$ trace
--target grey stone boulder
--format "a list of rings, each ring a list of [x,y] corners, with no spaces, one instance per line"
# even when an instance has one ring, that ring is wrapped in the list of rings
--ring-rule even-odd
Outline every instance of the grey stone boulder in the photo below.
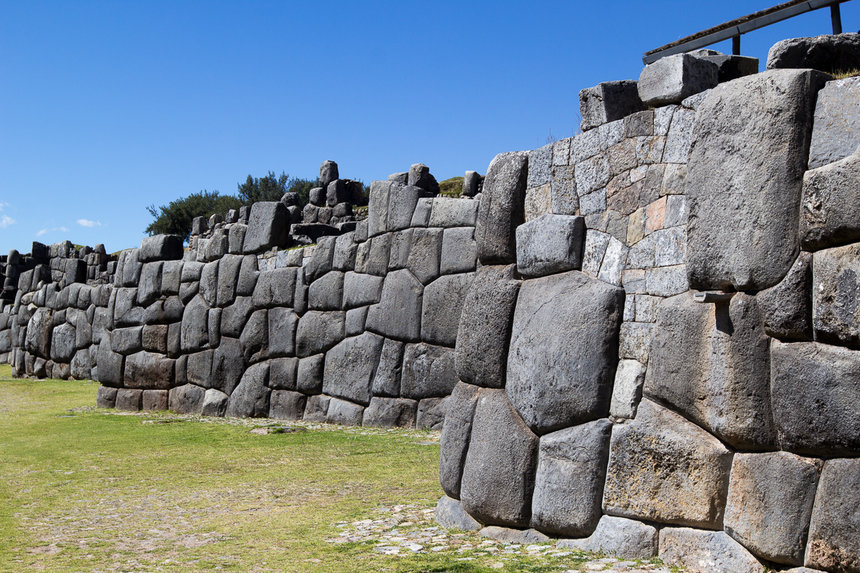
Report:
[[[117,390],[115,405],[116,409],[128,411],[138,411],[141,409],[142,397],[142,390],[134,389],[121,388]]]
[[[460,198],[442,197],[438,197],[432,200],[432,209],[428,225],[431,227],[460,227],[473,226],[476,224],[479,202]]]
[[[270,308],[267,312],[268,330],[268,357],[289,356],[295,355],[295,338],[299,317],[293,310],[287,307]]]
[[[810,70],[775,70],[739,79],[714,88],[700,105],[696,117],[686,179],[688,218],[687,270],[690,287],[701,290],[723,289],[760,290],[776,285],[787,274],[799,251],[797,216],[800,206],[802,180],[808,148],[816,93],[826,79],[826,75]]]
[[[520,281],[514,279],[514,266],[486,266],[479,269],[463,304],[457,336],[455,361],[458,378],[462,381],[484,387],[501,388],[505,385],[506,369],[512,322]]]
[[[241,254],[243,251],[245,236],[247,232],[247,225],[237,223],[231,226],[227,232],[227,252],[231,254]]]
[[[786,452],[746,454],[739,453],[734,456],[723,528],[727,533],[759,557],[773,562],[790,565],[802,565],[809,523],[812,511],[821,465],[819,460],[799,457]]]
[[[295,420],[302,419],[307,399],[305,395],[299,392],[284,390],[273,390],[270,399],[270,407],[269,418]]]
[[[808,163],[809,169],[814,169],[842,159],[854,153],[860,145],[860,77],[855,76],[839,80],[830,81],[819,91],[816,103]]]
[[[318,240],[316,248],[314,249],[309,261],[303,267],[306,284],[309,284],[322,276],[331,270],[336,244],[336,237],[331,236],[329,237],[322,237]]]
[[[419,399],[431,397],[447,396],[457,383],[454,354],[452,349],[423,343],[406,345],[404,353],[400,392],[401,396],[414,399]]]
[[[372,237],[385,233],[388,229],[388,204],[392,181],[372,181],[368,207],[368,237]]]
[[[481,192],[481,188],[483,181],[482,175],[474,171],[466,171],[464,177],[462,188],[461,195],[465,197],[473,197]]]
[[[349,309],[372,304],[379,303],[383,285],[383,277],[362,273],[358,273],[351,271],[344,273],[343,282],[343,307]]]
[[[126,355],[136,352],[142,349],[142,326],[134,326],[136,327],[117,328],[110,332],[111,348],[114,352]]]
[[[194,414],[201,415],[205,396],[205,390],[198,386],[191,384],[185,384],[170,389],[168,402],[170,410],[181,414]]]
[[[719,82],[719,67],[716,63],[688,54],[677,54],[663,57],[653,63],[646,65],[641,73],[637,86],[639,96],[645,106],[657,107],[669,104],[676,104],[693,95],[715,87]]]
[[[117,389],[105,386],[100,386],[97,391],[97,401],[96,403],[98,408],[115,408]]]
[[[592,279],[577,271],[524,281],[520,290],[514,315],[509,353],[507,359],[507,381],[505,387],[513,405],[532,430],[541,434],[607,416],[618,353],[618,336],[624,304],[624,292],[601,281]],[[562,336],[547,336],[548,324],[551,332],[566,333]]]
[[[269,374],[269,365],[265,363],[251,365],[245,372],[239,384],[230,395],[225,412],[225,416],[232,417],[265,417],[269,415],[270,399],[270,390],[267,386]]]
[[[101,342],[96,353],[96,367],[98,375],[98,381],[107,386],[121,386],[123,381],[123,374],[124,356],[111,350],[109,338],[105,337]]]
[[[169,395],[168,390],[145,390],[142,392],[141,409],[146,411],[167,410],[168,406]]]
[[[860,514],[857,510],[860,505],[860,459],[832,459],[826,461],[820,478],[811,521],[806,561],[805,566],[830,571],[839,571],[852,572],[860,571]]]
[[[268,333],[269,329],[268,322],[267,310],[261,309],[252,313],[244,327],[239,338],[243,353],[244,358],[246,362],[256,362],[268,357],[268,343],[269,345]]]
[[[365,331],[366,318],[369,307],[366,306],[357,308],[346,310],[345,327],[345,336],[353,336],[361,334]]]
[[[356,254],[358,246],[354,240],[354,232],[349,232],[339,236],[335,240],[332,262],[332,268],[336,270],[345,271],[350,271],[354,269]]]
[[[162,262],[149,262],[143,264],[141,272],[141,278],[138,286],[137,303],[140,306],[146,307],[160,296],[160,291],[162,279]]]
[[[175,360],[167,358],[159,354],[142,351],[132,354],[126,358],[124,370],[124,383],[126,387],[150,389],[169,389],[174,383],[174,368]]]
[[[232,304],[236,296],[236,287],[241,267],[245,257],[238,255],[227,254],[222,257],[218,266],[218,284],[216,298],[216,303],[220,308]]]
[[[582,268],[582,252],[585,240],[585,218],[565,215],[545,214],[520,226],[516,230],[517,250],[517,269],[523,276],[536,277]]]
[[[666,564],[683,566],[685,571],[696,573],[730,572],[735,573],[765,573],[765,567],[745,548],[722,531],[705,531],[687,528],[665,528],[660,530],[658,557]]]
[[[439,345],[455,347],[457,335],[463,305],[474,278],[474,273],[463,273],[461,274],[442,276],[425,287],[423,295],[421,325],[421,337],[423,341]]]
[[[524,204],[528,169],[528,152],[510,152],[497,155],[491,162],[486,176],[475,229],[475,237],[480,261],[487,265],[512,263],[516,261],[516,244],[515,231],[518,226],[525,222]]]
[[[380,353],[379,362],[373,377],[372,390],[373,395],[378,396],[383,396],[396,397],[400,395],[400,388],[404,350],[404,343],[391,339],[385,339]]]
[[[307,394],[315,394],[321,392],[323,383],[324,361],[325,354],[319,354],[299,359],[296,377],[296,389]]]
[[[219,260],[207,262],[202,268],[200,277],[199,292],[205,302],[210,306],[216,306],[217,302],[217,281]]]
[[[397,183],[391,183],[389,193],[387,211],[387,231],[396,231],[410,227],[415,208],[420,198],[431,197],[435,194],[420,187],[411,185],[404,185]]]
[[[699,303],[688,293],[666,299],[657,311],[657,325],[652,340],[644,390],[645,395],[669,406],[737,448],[758,450],[774,448],[776,435],[771,409],[769,371],[770,356],[769,339],[765,333],[755,297],[741,293],[734,295],[728,304]]]
[[[273,389],[282,390],[296,390],[296,376],[299,359],[292,357],[286,357],[284,358],[276,358],[269,361],[270,368],[269,377],[269,387]]]
[[[519,527],[528,527],[531,515],[531,500],[534,483],[539,440],[528,428],[514,409],[503,390],[481,390],[476,407],[470,440],[463,471],[460,496],[464,509],[478,521],[485,524]]]
[[[373,397],[363,414],[362,425],[366,426],[389,427],[404,427],[409,428],[415,425],[417,401],[401,398]]]
[[[338,166],[337,163],[331,160],[322,161],[319,174],[319,182],[321,186],[325,187],[333,181],[339,178]]]
[[[297,285],[297,268],[287,267],[260,272],[253,292],[252,300],[255,308],[266,308],[274,306],[294,306],[294,295]]]
[[[348,401],[335,398],[330,398],[326,412],[326,416],[325,421],[328,423],[355,426],[361,425],[364,410],[363,406]]]
[[[860,240],[860,207],[857,202],[855,190],[860,183],[860,148],[846,157],[816,169],[809,170],[804,174],[799,231],[802,247],[808,250],[815,250],[842,245]]]
[[[759,63],[758,58],[735,55],[727,55],[714,50],[702,49],[688,53],[692,56],[715,64],[718,68],[718,77],[719,83],[730,81],[742,77],[758,73]]]
[[[172,260],[163,262],[162,269],[162,274],[161,293],[167,295],[178,295],[181,283],[181,276],[184,262],[177,260]]]
[[[531,526],[543,532],[560,536],[578,537],[593,534],[601,515],[601,505],[612,424],[605,418],[541,436],[532,505]]]
[[[25,341],[25,349],[30,353],[38,356],[45,357],[50,356],[51,338],[52,330],[52,314],[50,310],[46,308],[38,308],[29,319],[27,325]]]
[[[412,235],[412,240],[406,266],[421,283],[425,285],[437,278],[440,273],[440,265],[443,235],[442,229],[415,229]]]
[[[243,296],[236,298],[233,304],[226,307],[222,310],[220,321],[220,332],[222,336],[238,337],[241,333],[254,308],[251,297]]]
[[[245,234],[243,248],[243,253],[255,253],[273,247],[285,247],[289,246],[290,237],[289,233],[290,225],[290,216],[284,204],[278,201],[261,201],[251,204],[248,226]]]
[[[594,531],[590,536],[579,539],[563,539],[558,542],[559,548],[615,555],[621,558],[649,560],[656,555],[658,547],[658,532],[655,527],[641,522],[607,515],[602,515]]]
[[[385,277],[380,302],[371,306],[368,313],[366,328],[371,331],[386,337],[406,341],[418,341],[420,336],[423,288],[421,282],[408,270],[404,269],[389,273]]]
[[[810,68],[830,73],[847,71],[860,68],[860,34],[854,33],[844,33],[842,34],[795,38],[783,40],[773,45],[769,51],[766,66],[768,70],[783,68]]]
[[[610,453],[603,499],[603,509],[608,515],[709,529],[716,529],[721,526],[733,454],[718,440],[688,420],[644,398],[639,406],[636,420],[614,426],[610,443]]]
[[[645,365],[635,360],[625,359],[619,361],[614,380],[610,408],[610,416],[616,419],[630,419],[635,418],[637,408],[641,399],[646,370]]]
[[[221,342],[213,352],[211,369],[212,377],[211,386],[212,386],[230,395],[240,381],[245,368],[245,362],[240,341],[234,338],[222,337]]]
[[[812,253],[801,252],[784,279],[776,285],[759,293],[756,297],[763,319],[765,332],[770,336],[784,340],[810,340],[812,336],[812,306],[811,302],[812,280]]]
[[[419,429],[434,430],[441,431],[442,429],[447,409],[447,404],[449,397],[434,398],[429,398],[421,399],[418,403],[415,423],[415,427]]]
[[[442,275],[475,271],[477,258],[477,247],[473,227],[459,227],[457,228],[448,228],[443,231],[439,271]]]
[[[183,242],[181,237],[177,235],[170,235],[162,234],[146,237],[142,240],[138,255],[138,260],[142,263],[155,261],[174,260],[182,259],[183,255]]]
[[[637,82],[632,80],[624,80],[620,81],[606,82],[584,89],[579,92],[581,123],[581,130],[584,132],[609,122],[621,119],[644,108],[637,89]]]
[[[502,543],[507,544],[527,545],[551,542],[549,537],[539,531],[532,529],[521,529],[491,525],[482,528],[478,533],[482,537],[493,539]]]
[[[309,285],[308,296],[308,308],[312,310],[340,310],[343,306],[344,284],[344,273],[340,271],[330,271]]]
[[[860,449],[860,410],[856,406],[860,401],[860,386],[855,382],[860,376],[860,352],[817,343],[781,343],[774,340],[771,346],[771,386],[773,413],[781,449],[816,456],[856,455]]]
[[[415,186],[435,195],[439,193],[439,186],[435,178],[430,172],[429,167],[421,163],[412,164],[408,173],[407,183],[411,186]]]
[[[54,328],[51,335],[51,347],[50,356],[53,361],[58,362],[66,363],[70,362],[76,350],[76,329],[73,325],[66,322]]]
[[[435,509],[435,517],[436,521],[439,525],[448,529],[455,529],[465,531],[476,531],[481,528],[481,524],[476,521],[463,509],[462,504],[459,500],[443,495],[439,500]]]
[[[345,339],[337,344],[326,353],[324,371],[323,392],[331,396],[335,396],[366,405],[371,401],[371,387],[384,341],[382,337],[366,331],[363,335]]]
[[[326,188],[326,205],[329,207],[335,207],[336,205],[351,201],[352,199],[352,191],[346,180],[337,179],[330,182]]]
[[[222,417],[225,413],[229,396],[217,389],[213,388],[210,388],[205,391],[202,404],[201,414],[207,416]]]

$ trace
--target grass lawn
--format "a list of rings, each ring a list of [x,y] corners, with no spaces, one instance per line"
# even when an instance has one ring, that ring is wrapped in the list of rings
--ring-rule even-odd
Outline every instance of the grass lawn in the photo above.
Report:
[[[297,431],[267,433],[261,429],[276,421],[195,418],[164,413],[124,413],[94,408],[97,382],[12,380],[9,365],[0,365],[0,571],[163,571],[184,570],[271,571],[562,571],[579,567],[587,556],[577,553],[538,556],[481,549],[482,540],[473,534],[458,535],[460,545],[394,555],[380,554],[378,540],[331,542],[354,523],[390,515],[391,508],[406,504],[419,511],[432,508],[442,493],[438,484],[439,432],[334,427],[322,425],[276,423]],[[405,522],[394,533],[434,524]]]

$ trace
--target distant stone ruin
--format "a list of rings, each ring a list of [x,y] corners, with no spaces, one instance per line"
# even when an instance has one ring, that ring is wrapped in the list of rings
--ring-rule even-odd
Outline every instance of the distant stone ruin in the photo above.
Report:
[[[645,68],[638,81],[605,83],[580,93],[583,133],[534,150],[499,154],[483,177],[467,171],[462,198],[443,197],[425,165],[372,183],[366,220],[353,216],[356,184],[338,179],[337,166],[326,161],[308,206],[291,197],[196,223],[189,250],[176,237],[152,236],[111,263],[102,253],[36,244],[30,256],[11,252],[4,262],[4,302],[0,316],[0,358],[11,362],[16,375],[99,379],[98,405],[132,410],[164,408],[203,415],[256,416],[367,425],[442,428],[438,522],[524,543],[562,537],[562,546],[682,564],[690,571],[860,571],[860,100],[860,77],[835,80],[792,45],[856,46],[859,36],[845,33],[832,41],[788,42],[791,58],[772,53],[769,62],[792,62],[760,74],[749,59],[703,51],[666,57]]]

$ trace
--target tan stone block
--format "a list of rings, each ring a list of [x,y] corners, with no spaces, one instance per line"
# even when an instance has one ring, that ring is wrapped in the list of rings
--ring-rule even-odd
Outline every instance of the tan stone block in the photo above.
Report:
[[[529,221],[545,214],[552,213],[552,191],[551,184],[547,183],[538,187],[527,189],[525,199],[525,220]]]
[[[666,197],[664,196],[648,205],[645,209],[645,228],[648,233],[664,228],[664,226],[666,211]]]

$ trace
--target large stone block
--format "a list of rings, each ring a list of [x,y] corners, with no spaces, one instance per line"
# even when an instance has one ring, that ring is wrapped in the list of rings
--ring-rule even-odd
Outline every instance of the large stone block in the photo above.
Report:
[[[663,528],[659,534],[659,557],[664,563],[683,566],[685,571],[696,573],[730,572],[735,573],[765,573],[765,567],[740,544],[723,532],[705,531],[687,528]]]
[[[817,343],[781,343],[774,340],[771,346],[771,388],[774,417],[781,449],[814,456],[857,455],[860,451],[860,396],[860,386],[856,382],[860,377],[860,352]]]
[[[712,90],[699,107],[695,124],[686,180],[689,213],[688,224],[687,270],[691,288],[703,290],[727,288],[738,290],[760,290],[776,285],[786,274],[798,255],[797,216],[799,212],[802,180],[808,150],[815,96],[827,77],[823,73],[807,70],[774,70],[723,84]]]
[[[828,82],[818,94],[815,111],[808,164],[811,170],[842,159],[854,153],[860,145],[860,77],[856,76]]]
[[[464,302],[458,329],[455,355],[457,374],[462,381],[484,387],[500,388],[504,387],[512,322],[520,281],[514,279],[514,266],[487,266],[479,269]]]
[[[437,504],[435,511],[435,518],[437,523],[441,526],[450,529],[457,529],[467,531],[475,531],[481,528],[481,525],[465,512],[459,499],[454,499],[443,495]]]
[[[409,270],[404,269],[387,274],[384,280],[380,302],[371,306],[368,313],[366,329],[390,338],[407,341],[417,341],[420,337],[423,285]]]
[[[308,261],[303,265],[305,284],[309,284],[331,270],[333,261],[336,244],[336,237],[332,236],[318,238],[317,246],[313,250]],[[304,253],[307,254],[307,248]]]
[[[255,253],[274,246],[281,247],[289,246],[290,237],[289,233],[290,225],[290,216],[285,205],[281,202],[261,201],[251,204],[248,226],[244,237],[243,252],[248,253]]]
[[[330,395],[339,397],[366,405],[370,402],[373,379],[379,361],[384,339],[376,334],[366,332],[359,336],[344,339],[326,353],[324,371],[323,392]]]
[[[429,223],[429,227],[460,227],[473,226],[476,224],[479,202],[466,199],[445,197],[437,197],[433,200]]]
[[[345,328],[345,313],[341,311],[308,311],[299,320],[296,336],[296,353],[300,358],[326,351],[344,338]]]
[[[212,376],[211,386],[218,389],[227,394],[231,394],[238,384],[245,369],[245,362],[240,341],[234,338],[222,337],[220,345],[213,351],[211,368]]]
[[[205,394],[206,391],[201,387],[191,384],[185,384],[170,389],[168,402],[170,410],[182,414],[202,414]]]
[[[372,181],[368,206],[368,237],[373,237],[386,232],[388,228],[388,208],[389,196],[392,184],[392,181]]]
[[[754,297],[739,292],[726,304],[699,303],[689,294],[682,294],[665,300],[658,310],[657,326],[653,335],[644,389],[645,395],[668,405],[733,446],[745,449],[772,449],[777,441],[770,404],[769,371],[769,339],[763,329],[761,315]]]
[[[121,354],[127,355],[138,351],[142,349],[142,326],[133,326],[135,327],[117,328],[110,332],[111,346],[112,350]]]
[[[522,282],[514,314],[510,348],[508,355],[506,389],[513,405],[532,430],[540,434],[607,416],[618,353],[618,335],[624,304],[624,291],[593,279],[577,271],[570,272]],[[564,332],[564,336],[548,334]]]
[[[183,259],[183,242],[181,237],[177,235],[165,235],[163,234],[146,237],[141,241],[141,245],[138,254],[138,260],[142,263],[154,261],[173,260]]]
[[[719,79],[719,66],[712,62],[687,54],[677,54],[661,58],[655,62],[646,66],[642,71],[637,85],[639,97],[644,105],[654,107],[677,103],[692,95],[699,93],[717,86]]]
[[[814,334],[816,340],[855,348],[860,347],[860,278],[860,243],[815,252],[813,259],[813,302],[812,309]]]
[[[381,352],[378,365],[373,379],[372,388],[372,395],[396,397],[400,395],[400,387],[404,349],[404,343],[391,339],[385,339]]]
[[[791,565],[802,565],[808,528],[817,486],[821,462],[813,459],[803,458],[784,452],[756,454],[736,454],[733,461],[723,528],[727,533],[759,557],[773,562]]]
[[[192,351],[204,348],[208,343],[208,335],[209,331],[208,324],[209,308],[201,296],[197,295],[187,305],[181,321],[181,349],[184,351]]]
[[[291,308],[271,308],[267,311],[268,331],[268,357],[287,356],[292,356],[295,352],[295,336],[299,317]]]
[[[215,416],[220,417],[224,416],[227,404],[229,398],[228,395],[214,388],[210,388],[205,391],[202,404],[201,414],[205,416]]]
[[[144,263],[142,268],[140,281],[138,285],[137,301],[137,305],[145,307],[157,299],[161,295],[162,271],[162,262],[154,262]]]
[[[51,347],[50,356],[53,361],[58,362],[66,363],[70,362],[76,350],[76,329],[73,325],[66,322],[54,328],[51,335]]]
[[[344,284],[344,273],[340,271],[330,271],[314,282],[309,286],[308,293],[308,308],[312,310],[340,310],[343,306]]]
[[[423,399],[418,402],[416,415],[415,426],[418,429],[434,430],[441,431],[444,421],[447,409],[448,397],[434,398],[432,397]]]
[[[621,80],[623,81],[605,82],[579,92],[581,123],[581,128],[583,132],[607,123],[619,120],[644,108],[637,89],[637,83],[632,80]]]
[[[601,505],[612,424],[604,419],[554,432],[541,437],[532,506],[531,526],[543,532],[563,536],[578,537],[592,534],[601,518]]]
[[[269,342],[268,335],[269,330],[268,321],[267,310],[263,309],[253,312],[245,325],[239,338],[243,351],[243,355],[246,362],[256,362],[268,357],[268,346]]]
[[[225,416],[234,417],[265,417],[269,415],[270,399],[270,390],[267,386],[269,374],[269,365],[265,363],[251,365],[245,372],[239,384],[230,395],[225,412]]]
[[[126,387],[149,389],[168,389],[173,385],[175,360],[166,358],[161,355],[143,351],[131,355],[126,358],[124,372],[124,383]]]
[[[38,308],[29,319],[27,323],[25,343],[25,348],[27,352],[42,357],[46,357],[50,356],[51,339],[52,330],[52,314],[50,310],[45,308]]]
[[[463,305],[474,278],[474,273],[465,273],[440,277],[431,283],[424,289],[421,325],[421,339],[429,343],[453,347],[456,343],[457,334]]]
[[[814,250],[851,243],[860,239],[860,208],[856,199],[856,189],[860,183],[860,147],[845,158],[809,171],[804,174],[799,232],[803,248],[810,250]]]
[[[410,227],[414,211],[419,199],[423,197],[431,197],[435,194],[431,192],[414,185],[404,185],[393,181],[390,185],[387,212],[387,231],[396,231]]]
[[[448,228],[443,231],[442,246],[440,262],[440,274],[448,274],[475,271],[477,259],[477,247],[474,236],[475,231],[473,227],[459,227],[457,228]]]
[[[324,368],[324,354],[319,354],[312,356],[299,359],[296,377],[296,389],[307,394],[315,394],[321,392],[322,389]]]
[[[531,515],[531,501],[536,469],[539,440],[529,429],[514,409],[503,390],[488,390],[481,390],[476,407],[469,446],[466,456],[461,483],[461,500],[466,511],[481,523],[523,527],[528,526]]]
[[[448,348],[420,343],[406,345],[404,353],[400,392],[403,397],[418,399],[433,397],[447,396],[458,382],[455,367],[454,351]]]
[[[379,303],[383,285],[383,278],[374,275],[349,271],[345,273],[343,281],[343,307],[349,309],[372,304]]]
[[[238,337],[241,333],[248,319],[253,311],[253,306],[251,297],[245,296],[241,296],[236,298],[233,304],[226,307],[222,310],[220,321],[220,332],[222,336]]]
[[[658,530],[654,527],[638,521],[605,515],[600,518],[595,531],[588,537],[580,539],[563,539],[557,544],[561,548],[614,555],[628,559],[637,559],[648,560],[656,555],[658,546]]]
[[[287,267],[260,272],[253,293],[252,300],[255,308],[265,308],[273,306],[293,306],[294,300],[294,294],[297,287],[297,268]]]
[[[534,277],[552,274],[581,268],[582,262],[582,252],[585,240],[585,227],[584,218],[564,215],[545,214],[516,228],[517,248],[517,269],[522,275]]]
[[[802,251],[784,279],[776,285],[759,293],[756,298],[763,317],[765,332],[769,335],[784,340],[808,340],[812,338],[812,307],[811,302],[812,280],[812,254]]]
[[[475,232],[479,260],[486,265],[512,263],[516,261],[516,242],[515,231],[518,226],[525,222],[524,203],[528,169],[528,154],[524,152],[510,152],[497,155],[491,162],[486,176],[479,208]]]
[[[364,410],[364,406],[336,398],[331,398],[327,406],[325,421],[328,423],[355,426],[361,425]]]
[[[241,266],[244,260],[244,256],[227,254],[220,260],[218,268],[218,284],[216,298],[216,302],[218,306],[223,307],[232,304],[236,296],[236,288]]]
[[[284,419],[297,420],[303,417],[307,397],[302,393],[286,390],[275,390],[271,392],[270,403],[270,408],[269,417],[279,419]]]
[[[860,459],[834,459],[826,461],[820,479],[811,521],[806,561],[806,566],[829,571],[841,571],[855,573],[860,570]]]
[[[101,342],[96,353],[96,367],[98,375],[97,380],[106,386],[121,386],[123,381],[123,374],[124,356],[111,350],[108,337],[104,337]]]
[[[373,397],[363,414],[362,425],[366,426],[389,427],[411,427],[415,425],[417,401],[401,398],[395,398]]]
[[[443,234],[443,229],[419,229],[414,229],[406,266],[421,283],[426,285],[439,276]]]
[[[732,459],[732,454],[719,440],[677,414],[659,406],[647,399],[643,399],[639,406],[636,419],[613,427],[603,502],[603,510],[610,515],[710,529],[721,527]]]
[[[138,389],[119,388],[117,392],[115,404],[116,409],[128,411],[138,411],[141,409],[142,397],[142,390]]]
[[[768,70],[782,68],[810,68],[830,73],[836,73],[857,69],[860,65],[860,34],[852,33],[845,33],[834,35],[823,35],[812,37],[791,38],[776,43],[769,50],[766,66]]]

